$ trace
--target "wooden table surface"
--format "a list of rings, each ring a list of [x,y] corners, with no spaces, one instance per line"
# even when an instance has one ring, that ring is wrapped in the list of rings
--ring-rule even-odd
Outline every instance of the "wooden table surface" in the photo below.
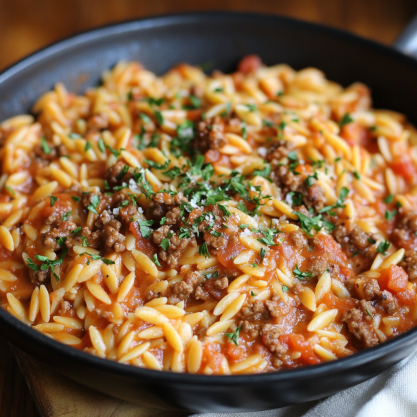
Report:
[[[166,13],[199,10],[237,10],[279,14],[337,27],[388,44],[392,43],[407,23],[417,12],[417,2],[413,0],[212,0],[208,2],[192,0],[116,0],[36,0],[0,0],[0,70],[26,55],[48,44],[81,31],[102,25],[135,18]],[[39,415],[19,368],[6,341],[0,335],[0,417],[31,417]]]

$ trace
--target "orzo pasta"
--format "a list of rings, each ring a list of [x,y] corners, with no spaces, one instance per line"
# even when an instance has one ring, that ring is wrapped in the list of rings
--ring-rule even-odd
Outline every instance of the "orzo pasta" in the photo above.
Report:
[[[265,67],[256,56],[246,57],[231,76],[216,72],[207,77],[198,67],[179,65],[160,78],[137,63],[121,63],[103,76],[103,85],[77,97],[60,84],[40,98],[33,110],[37,117],[22,114],[0,123],[2,173],[0,179],[0,305],[11,314],[52,339],[101,357],[148,369],[210,374],[260,373],[330,361],[376,345],[413,327],[417,322],[416,290],[417,272],[417,134],[403,116],[392,111],[372,109],[369,89],[359,82],[346,88],[327,80],[318,69],[308,68],[297,72],[286,65]]]

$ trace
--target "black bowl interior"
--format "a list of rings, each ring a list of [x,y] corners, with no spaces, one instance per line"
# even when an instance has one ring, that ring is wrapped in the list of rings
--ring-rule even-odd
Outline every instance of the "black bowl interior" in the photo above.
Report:
[[[63,41],[38,52],[6,70],[0,76],[0,120],[19,114],[29,112],[35,100],[57,82],[62,81],[70,91],[81,92],[99,82],[101,72],[112,67],[120,60],[137,60],[159,75],[181,61],[231,72],[243,56],[254,53],[259,54],[266,64],[287,63],[297,69],[312,65],[324,71],[327,77],[345,85],[359,80],[371,87],[376,106],[406,113],[412,121],[417,122],[417,116],[413,106],[417,92],[417,62],[389,48],[337,30],[285,18],[252,14],[222,13],[199,13],[153,18],[119,24],[91,31]],[[130,367],[95,357],[60,344],[31,329],[0,309],[0,331],[18,347],[75,380],[103,392],[129,401],[156,407],[167,407],[197,411],[243,411],[269,409],[319,398],[349,387],[376,375],[414,351],[417,339],[417,329],[377,347],[335,362],[294,370],[262,375],[222,377],[165,373]]]

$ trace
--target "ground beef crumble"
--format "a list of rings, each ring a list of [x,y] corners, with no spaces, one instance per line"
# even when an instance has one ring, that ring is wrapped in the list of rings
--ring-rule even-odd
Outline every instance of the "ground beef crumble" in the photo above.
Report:
[[[405,252],[405,256],[403,260],[403,261],[398,265],[404,268],[408,275],[410,280],[414,280],[417,279],[417,252],[414,250],[410,250]]]
[[[379,340],[374,330],[372,323],[372,316],[377,312],[369,301],[361,300],[358,304],[357,309],[356,307],[351,309],[342,317],[342,321],[346,322],[349,332],[353,334],[359,346],[368,348],[379,344]]]
[[[223,135],[223,127],[222,118],[217,117],[213,119],[208,119],[204,121],[200,121],[197,125],[197,130],[196,139],[194,140],[194,144],[199,151],[203,153],[210,149],[215,150],[220,148],[227,144],[227,142]]]

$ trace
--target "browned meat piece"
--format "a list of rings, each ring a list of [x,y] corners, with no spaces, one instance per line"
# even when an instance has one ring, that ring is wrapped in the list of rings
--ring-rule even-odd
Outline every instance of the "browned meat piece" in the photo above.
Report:
[[[124,166],[128,166],[123,162],[119,161],[112,166],[107,170],[106,178],[109,185],[111,187],[121,184],[123,182],[128,183],[132,176],[133,171],[134,173],[134,168],[128,168],[126,173],[126,167]]]
[[[125,250],[125,246],[124,244],[126,239],[124,235],[119,232],[121,227],[121,223],[115,219],[113,214],[112,214],[105,209],[100,215],[98,219],[95,223],[95,225],[99,230],[94,231],[91,235],[91,239],[94,244],[99,246],[102,250],[106,251],[110,251],[121,252]]]
[[[204,121],[200,121],[197,126],[196,138],[194,141],[196,148],[203,153],[210,149],[218,149],[224,146],[227,142],[223,135],[223,125],[218,117],[213,119],[208,119]]]
[[[281,140],[278,142],[276,142],[271,145],[268,149],[265,159],[274,166],[278,166],[278,165],[283,158],[287,156],[292,149],[293,148],[292,143],[291,143],[287,141]]]
[[[149,208],[149,215],[158,222],[164,217],[169,218],[169,223],[166,220],[166,224],[171,224],[175,224],[174,221],[178,222],[180,218],[179,217],[180,212],[179,207],[181,204],[181,202],[188,202],[188,198],[184,197],[182,192],[180,192],[173,196],[166,193],[158,193],[152,196],[153,201]]]
[[[194,291],[194,290],[200,281],[202,276],[195,272],[191,272],[186,274],[183,281],[175,283],[171,288],[172,293],[168,300],[172,304],[178,302],[178,301],[187,299]],[[198,286],[197,289],[202,287]]]
[[[166,214],[166,220],[165,224],[169,225],[173,225],[177,223],[180,217],[180,213],[181,211],[179,207],[174,207],[173,209],[169,210]]]
[[[290,170],[289,165],[280,165],[271,173],[271,177],[280,188],[285,197],[290,192],[301,192],[304,205],[308,208],[312,208],[317,211],[323,208],[326,202],[324,194],[324,189],[318,184],[314,178],[310,178],[310,187],[306,182],[308,175],[307,173],[298,174]]]
[[[48,147],[49,148],[44,148],[49,149],[49,153],[47,153],[42,145],[38,145],[34,147],[34,151],[35,157],[36,157],[46,162],[47,161],[52,161],[64,155],[68,154],[65,146],[63,145],[55,146],[51,143],[47,143]]]
[[[250,321],[257,320],[265,320],[269,318],[269,313],[263,301],[259,300],[249,300],[244,305],[239,313],[239,317],[250,320]],[[264,302],[266,303],[269,301]]]
[[[109,122],[108,117],[106,113],[99,113],[90,117],[87,122],[87,128],[88,132],[107,129],[109,125]]]
[[[204,301],[209,299],[210,297],[210,293],[202,286],[197,286],[197,287],[194,294],[194,298],[197,300],[202,300]]]
[[[293,242],[297,249],[307,249],[309,245],[308,244],[308,240],[303,232],[299,230],[297,230],[290,233],[290,238]]]
[[[410,280],[414,280],[417,279],[417,252],[413,250],[409,250],[411,251],[407,251],[406,250],[404,259],[400,264],[400,266],[404,268],[408,275]]]
[[[279,337],[282,333],[281,329],[278,326],[270,324],[265,324],[262,328],[261,333],[263,342],[273,354],[279,358],[283,356],[287,352],[287,348],[279,342]]]
[[[31,269],[29,269],[29,277],[31,281],[34,285],[38,285],[43,284],[48,280],[50,279],[50,275],[51,273],[49,268],[46,270],[40,270],[34,271]]]
[[[247,320],[243,320],[239,322],[239,327],[241,327],[241,332],[246,334],[249,335],[252,339],[257,338],[261,329],[262,325],[261,323],[255,323]]]
[[[356,272],[360,272],[369,268],[375,257],[377,245],[375,244],[378,238],[379,237],[372,233],[367,233],[358,227],[353,225],[350,223],[342,223],[335,228],[333,232],[333,236],[340,245],[345,254],[351,259],[354,254],[357,261],[355,265]]]
[[[376,311],[369,302],[362,300],[360,305],[360,309],[354,308],[350,310],[342,316],[342,321],[347,323],[349,332],[353,334],[360,347],[371,347],[379,344],[379,340],[374,331],[372,324],[372,314]]]
[[[381,293],[379,304],[379,305],[384,308],[384,309],[388,314],[392,314],[396,312],[398,309],[398,304],[396,299],[389,291],[385,290]]]
[[[213,281],[213,287],[216,289],[223,290],[227,288],[229,284],[228,278],[226,276],[224,277]]]
[[[303,200],[308,207],[312,207],[317,211],[322,209],[325,205],[326,201],[325,197],[324,190],[321,186],[317,184],[315,178],[313,183],[310,188],[307,184],[304,184],[302,190],[303,196]]]
[[[293,209],[295,212],[299,212],[309,217],[311,217],[310,213],[304,205],[300,205],[302,206],[294,206]]]
[[[129,206],[124,207],[119,210],[119,214],[122,221],[125,225],[129,224],[131,222],[132,218],[138,214],[138,209],[135,205],[131,204],[127,205]]]
[[[61,247],[58,243],[56,239],[60,237],[66,237],[65,245],[69,248],[73,248],[72,247],[79,242],[78,238],[74,236],[71,232],[77,228],[77,226],[74,222],[70,221],[64,221],[58,227],[51,230],[41,235],[42,241],[46,248],[55,251]]]
[[[364,299],[368,301],[376,300],[380,298],[382,293],[381,292],[378,282],[376,279],[370,279],[363,285],[363,289]]]
[[[155,244],[160,245],[163,240],[167,238],[169,239],[169,246],[166,251],[161,247],[159,254],[160,259],[168,263],[169,267],[172,268],[176,267],[178,263],[178,260],[186,249],[191,246],[196,246],[197,244],[195,237],[189,238],[179,238],[179,231],[173,232],[171,231],[169,226],[166,225],[162,226],[152,233],[152,239]],[[173,235],[169,238],[168,238],[169,233]]]

